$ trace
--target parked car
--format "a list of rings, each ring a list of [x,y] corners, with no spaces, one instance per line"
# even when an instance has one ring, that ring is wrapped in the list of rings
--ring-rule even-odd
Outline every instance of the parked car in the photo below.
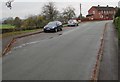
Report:
[[[53,22],[49,22],[45,27],[44,25],[44,32],[55,32],[62,31],[62,27],[63,27],[62,23],[59,21],[51,21]]]
[[[77,20],[69,20],[68,22],[68,26],[78,26],[78,24]]]

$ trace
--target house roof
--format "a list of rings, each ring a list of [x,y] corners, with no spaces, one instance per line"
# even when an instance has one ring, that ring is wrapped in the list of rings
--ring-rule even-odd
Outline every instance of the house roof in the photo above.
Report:
[[[101,6],[92,6],[92,8],[94,8],[98,10],[99,11],[110,11],[116,9],[114,7],[110,7],[106,6],[107,7]]]

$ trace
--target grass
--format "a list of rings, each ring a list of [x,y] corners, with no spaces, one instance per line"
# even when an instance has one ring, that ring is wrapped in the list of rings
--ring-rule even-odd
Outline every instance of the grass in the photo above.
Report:
[[[30,30],[20,31],[12,32],[1,34],[0,33],[0,38],[3,38],[11,36],[23,34],[28,33],[35,32],[39,30],[42,30],[40,29],[36,29],[34,30]]]
[[[69,24],[64,24],[63,27],[65,27]]]
[[[0,29],[12,29],[16,27],[8,24],[0,24]]]

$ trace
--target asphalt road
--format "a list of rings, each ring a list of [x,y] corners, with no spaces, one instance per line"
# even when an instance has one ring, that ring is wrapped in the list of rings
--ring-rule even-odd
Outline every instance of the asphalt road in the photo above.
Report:
[[[54,37],[57,37],[61,35],[65,32],[69,31],[76,28],[77,27],[65,27],[64,26],[63,31],[61,31],[54,33],[53,32],[45,33],[44,32],[37,34],[26,37],[18,39],[15,43],[14,45],[13,43],[13,47],[17,47],[28,44],[34,42],[32,43],[37,42],[38,42],[45,39],[50,39]]]
[[[2,75],[3,80],[88,80],[92,77],[91,76],[96,59],[97,53],[99,48],[101,36],[102,36],[103,30],[106,22],[111,22],[109,21],[102,21],[100,22],[94,22],[82,23],[77,27],[71,30],[66,31],[62,32],[62,35],[57,36],[50,38],[48,38],[40,39],[40,37],[36,36],[37,38],[33,42],[27,43],[21,46],[19,46],[13,49],[10,53],[3,57],[2,66],[3,64],[3,77]]]

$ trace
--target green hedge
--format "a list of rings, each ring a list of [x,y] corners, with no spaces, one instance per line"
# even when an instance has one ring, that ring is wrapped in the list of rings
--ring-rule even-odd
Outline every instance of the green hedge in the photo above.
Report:
[[[116,17],[114,23],[116,28],[118,32],[118,37],[120,42],[120,17]]]

